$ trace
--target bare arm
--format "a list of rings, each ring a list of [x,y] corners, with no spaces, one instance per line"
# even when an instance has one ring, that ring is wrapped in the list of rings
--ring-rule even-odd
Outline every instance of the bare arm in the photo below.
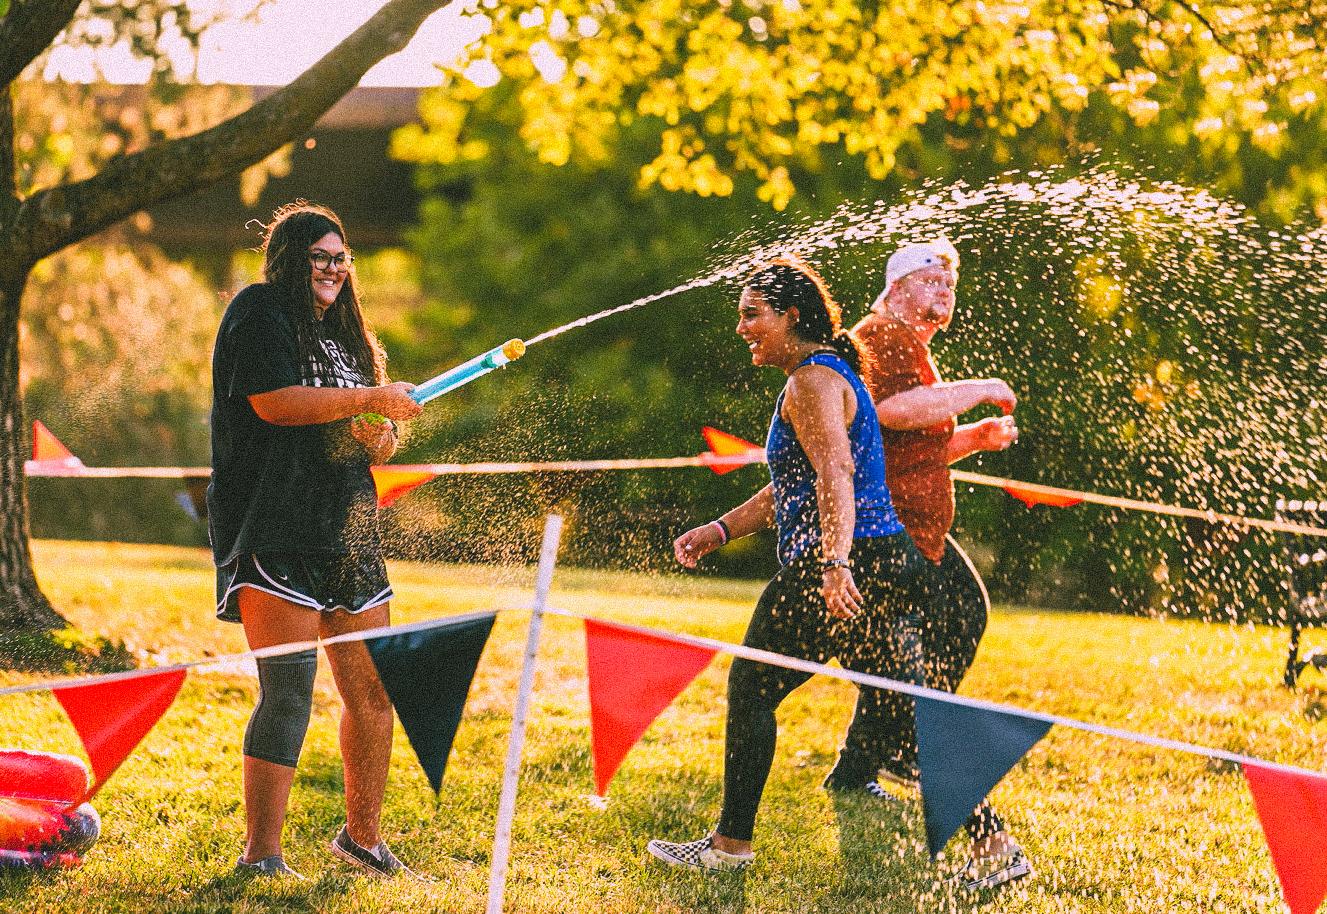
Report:
[[[820,366],[810,366],[795,373],[789,380],[785,408],[798,440],[816,473],[815,485],[822,529],[822,558],[827,559],[849,559],[855,522],[855,503],[853,485],[854,464],[849,441],[841,377],[831,369]]]
[[[729,539],[738,539],[773,526],[774,520],[772,485],[766,485],[745,502],[722,515],[720,519],[729,527]],[[689,530],[674,541],[674,549],[676,560],[687,568],[694,568],[698,560],[721,546],[727,541],[717,522],[711,522]]]
[[[393,420],[414,418],[423,410],[408,395],[414,386],[403,381],[383,386],[358,388],[316,387],[294,385],[247,397],[259,419],[274,425],[291,426],[326,423],[368,412],[377,412]]]
[[[722,515],[720,519],[726,523],[729,529],[731,539],[741,538],[774,526],[774,513],[772,484],[768,484],[746,501]]]
[[[886,398],[876,404],[878,418],[883,427],[897,431],[910,431],[922,429],[953,418],[981,404],[988,403],[998,406],[1006,414],[1012,412],[1016,404],[1016,397],[1003,381],[996,379],[979,379],[937,383],[932,385],[914,387]]]
[[[859,611],[862,598],[857,588],[849,565],[855,525],[854,463],[847,428],[850,419],[845,394],[846,383],[833,369],[814,365],[796,371],[789,380],[785,408],[798,440],[816,473],[815,487],[821,527],[821,558],[826,562],[842,562],[840,566],[824,568],[821,592],[830,615],[840,618],[851,618]]]
[[[959,426],[949,441],[946,452],[946,463],[952,464],[980,451],[995,451],[1004,450],[1017,440],[1019,431],[1012,416],[986,418],[974,423]]]

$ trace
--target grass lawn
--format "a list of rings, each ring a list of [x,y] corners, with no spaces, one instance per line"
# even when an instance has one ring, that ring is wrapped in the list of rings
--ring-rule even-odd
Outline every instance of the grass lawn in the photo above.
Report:
[[[992,794],[1039,870],[1024,886],[974,897],[955,895],[942,881],[964,858],[960,839],[937,864],[925,852],[919,806],[868,800],[835,803],[819,787],[852,709],[853,687],[820,676],[794,694],[780,711],[780,742],[758,825],[756,867],[739,877],[707,877],[663,869],[643,851],[648,838],[690,839],[712,825],[719,808],[726,660],[719,658],[654,725],[617,774],[606,809],[593,805],[583,640],[579,622],[551,617],[546,624],[517,812],[507,910],[526,912],[934,912],[1281,912],[1280,891],[1240,772],[1202,759],[1055,728]],[[398,726],[384,827],[397,854],[438,881],[427,887],[356,879],[325,850],[342,819],[340,766],[335,737],[337,706],[325,662],[287,829],[287,860],[312,879],[302,884],[238,882],[227,875],[241,845],[240,742],[257,683],[241,673],[191,675],[176,703],[98,798],[104,835],[81,869],[47,878],[0,878],[0,911],[66,913],[152,911],[474,912],[483,908],[502,764],[527,616],[513,611],[500,616],[477,677],[440,798],[435,801]],[[1279,687],[1284,631],[1002,608],[995,613],[964,694],[1321,769],[1327,744],[1324,682],[1311,672],[1299,694]],[[124,640],[149,665],[241,651],[240,629],[214,621],[212,565],[202,550],[38,541],[37,571],[49,596],[78,626]],[[578,612],[739,641],[759,587],[737,582],[564,570],[555,579],[553,604]],[[396,564],[396,622],[529,603],[534,570]],[[49,693],[0,697],[0,745],[81,753],[76,736]],[[5,686],[31,678],[0,672]]]

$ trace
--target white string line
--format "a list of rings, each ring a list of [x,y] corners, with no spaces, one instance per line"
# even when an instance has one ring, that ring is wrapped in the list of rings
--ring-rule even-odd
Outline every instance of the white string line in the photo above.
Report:
[[[950,470],[954,480],[990,486],[1017,488],[1031,493],[1073,498],[1106,506],[1202,520],[1211,523],[1218,523],[1262,529],[1267,531],[1327,537],[1327,528],[1287,521],[1257,518],[1114,496],[1073,490],[955,470]]]
[[[325,646],[354,641],[369,640],[390,635],[404,634],[473,621],[488,616],[495,616],[502,607],[457,616],[443,617],[350,632],[313,641],[293,642],[227,655],[163,666],[83,677],[44,681],[0,688],[0,696],[38,691],[44,691],[106,683],[150,676],[172,671],[193,669],[206,672],[225,672],[235,664],[245,661],[288,655]],[[510,607],[521,610],[526,607]]]
[[[1175,740],[987,701],[791,657],[719,640],[594,617],[547,605],[545,613],[571,619],[599,622],[629,631],[726,653],[763,663],[839,679],[975,709],[1012,715],[1133,742],[1243,765],[1247,764],[1295,775],[1327,779],[1327,773],[1261,760],[1253,757]],[[50,681],[0,688],[0,696],[81,686],[139,678],[177,670],[223,668],[244,660],[283,656],[327,645],[420,631],[475,620],[502,612],[532,610],[531,606],[500,607],[480,612],[351,632],[318,641],[297,642],[173,665],[72,679]]]
[[[970,708],[1002,713],[1134,742],[1243,765],[1250,764],[1262,768],[1327,780],[1327,773],[1261,760],[1253,757],[1190,743],[1082,721],[1064,716],[1031,711],[1004,704],[961,696],[951,693],[791,657],[724,641],[597,618],[549,606],[545,612],[567,618],[600,622],[637,633],[723,652],[747,659],[813,674],[820,674],[865,685]]]
[[[445,463],[385,465],[375,469],[393,472],[444,475],[476,475],[557,472],[621,471],[694,467],[737,467],[766,461],[763,449],[731,455],[702,454],[693,456],[659,458],[508,462]],[[1011,487],[1032,493],[1073,499],[1105,506],[1290,534],[1327,537],[1327,528],[1289,521],[1259,518],[1050,486],[958,470],[950,470],[955,481],[1002,488]],[[26,475],[43,477],[136,478],[208,478],[212,472],[206,467],[91,467],[43,466],[38,460],[26,463]]]

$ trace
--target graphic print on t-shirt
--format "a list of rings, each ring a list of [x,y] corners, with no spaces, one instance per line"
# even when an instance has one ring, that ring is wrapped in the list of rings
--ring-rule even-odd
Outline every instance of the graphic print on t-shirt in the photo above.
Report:
[[[320,335],[314,342],[317,350],[308,353],[300,367],[302,382],[305,386],[322,387],[337,387],[341,388],[366,386],[366,380],[356,367],[352,358],[347,350],[335,340]]]

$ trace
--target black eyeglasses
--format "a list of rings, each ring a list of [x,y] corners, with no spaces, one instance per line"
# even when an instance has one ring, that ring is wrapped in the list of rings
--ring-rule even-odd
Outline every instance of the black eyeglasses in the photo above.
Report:
[[[350,254],[344,253],[333,255],[323,251],[316,250],[310,252],[310,261],[315,268],[322,271],[329,270],[333,265],[338,269],[349,269],[355,260]]]

